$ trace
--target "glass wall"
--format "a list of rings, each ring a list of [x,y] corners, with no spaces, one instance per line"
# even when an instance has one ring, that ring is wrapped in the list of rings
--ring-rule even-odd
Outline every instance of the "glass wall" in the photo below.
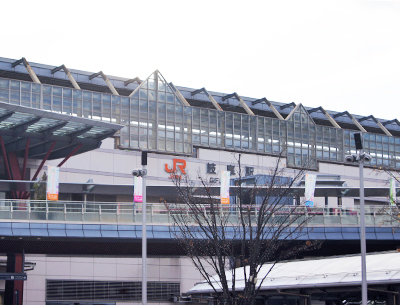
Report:
[[[155,72],[136,89],[132,97],[124,97],[56,86],[46,85],[0,78],[0,102],[42,109],[63,114],[120,124],[124,126],[120,132],[122,148],[146,148],[150,150],[180,154],[192,155],[193,146],[210,147],[275,155],[281,152],[287,157],[287,165],[295,167],[307,166],[311,168],[317,168],[316,160],[321,161],[342,163],[346,154],[355,153],[353,134],[357,132],[325,126],[317,126],[304,108],[300,104],[288,119],[283,121],[277,119],[210,109],[183,106],[172,89],[159,72]],[[400,169],[400,138],[368,133],[364,133],[365,151],[370,153],[373,158],[370,165]]]
[[[317,150],[316,139],[316,126],[312,119],[302,105],[298,104],[289,115],[287,122],[287,165],[296,167],[317,168],[316,155]]]

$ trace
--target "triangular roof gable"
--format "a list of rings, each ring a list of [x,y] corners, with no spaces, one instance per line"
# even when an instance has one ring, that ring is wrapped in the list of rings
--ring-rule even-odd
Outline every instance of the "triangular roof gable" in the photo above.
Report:
[[[153,90],[159,92],[165,92],[171,94],[175,97],[174,100],[175,104],[178,101],[181,105],[185,106],[185,103],[180,99],[179,95],[174,92],[174,91],[165,79],[161,73],[157,70],[156,70],[146,78],[129,96],[132,97],[139,96],[139,90],[142,89],[146,89]]]
[[[314,121],[310,115],[301,103],[300,103],[293,109],[285,119],[287,121],[294,121],[295,119],[295,113],[296,113],[300,114],[300,120],[302,120],[301,118],[305,118],[308,121],[314,125],[316,125]]]

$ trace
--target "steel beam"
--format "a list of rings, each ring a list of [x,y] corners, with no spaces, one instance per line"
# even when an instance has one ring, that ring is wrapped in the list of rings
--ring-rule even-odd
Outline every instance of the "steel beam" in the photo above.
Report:
[[[141,82],[138,87],[137,87],[130,93],[129,97],[131,97],[137,92],[138,92],[141,87],[141,85],[147,81],[150,77],[150,76],[155,75],[157,75],[158,78],[158,74],[159,72],[160,71],[156,70],[154,72],[150,74],[149,77],[148,77],[143,81],[141,81]],[[129,81],[128,79],[127,83]],[[126,83],[125,86],[127,85]]]
[[[192,91],[191,94],[192,97],[197,94],[203,92],[204,88],[205,89],[203,86],[203,88]]]
[[[301,107],[301,103],[297,105],[292,109],[292,110],[287,116],[285,119],[286,121],[290,119],[298,108]]]
[[[392,135],[381,122],[372,115],[366,117],[364,117],[358,120],[359,122],[363,122],[361,121],[372,119],[381,129],[386,135],[391,136],[392,136]]]
[[[223,101],[232,97],[233,97],[237,100],[238,100],[243,109],[245,110],[247,114],[255,116],[252,110],[250,108],[236,92],[233,93],[222,97],[222,101]]]
[[[310,114],[317,111],[321,111],[334,127],[341,129],[340,125],[333,119],[331,115],[327,112],[320,106],[320,107],[315,108],[308,110],[309,115]]]
[[[64,64],[51,70],[51,74],[55,74],[57,72],[61,70],[63,70],[69,79],[75,89],[77,89],[81,90],[80,86],[78,84],[75,80],[70,72]]]
[[[174,85],[171,81],[169,84],[172,89],[176,95],[185,106],[190,106],[190,105],[181,93]]]
[[[235,97],[235,93],[231,93],[233,94],[229,94],[222,97],[222,101],[226,101],[225,100],[230,98]]]
[[[203,88],[196,90],[192,92],[191,93],[192,98],[195,95],[199,93],[204,92],[205,94],[209,99],[217,110],[222,111],[224,111],[223,110],[219,104],[216,101],[210,93],[203,87]]]
[[[265,98],[258,99],[252,102],[252,104],[253,106],[259,103],[266,102],[266,98],[264,97]]]
[[[63,160],[63,161],[58,164],[57,167],[60,167],[72,156],[82,147],[82,144],[78,144]]]
[[[22,177],[18,162],[18,158],[15,152],[9,152],[8,155],[10,166],[12,178],[12,180],[23,180]]]
[[[48,151],[42,161],[35,173],[32,179],[32,181],[36,180],[37,177],[44,164],[47,160],[55,145],[56,145],[56,141],[54,141],[51,145]]]
[[[296,107],[296,104],[293,102],[280,106],[281,111],[282,110],[289,107]]]
[[[119,94],[106,75],[101,71],[97,73],[95,73],[89,76],[89,80],[91,80],[96,77],[100,75],[103,79],[109,88],[111,92],[115,95],[119,95]]]
[[[284,120],[284,118],[282,116],[277,110],[271,102],[265,98],[264,97],[265,101],[265,102],[277,117],[280,120]]]
[[[24,65],[28,72],[31,77],[31,78],[34,82],[39,84],[41,83],[37,76],[28,62],[23,56],[20,60],[15,61],[12,65],[13,68],[18,65],[22,63]]]
[[[8,152],[8,157],[10,165],[11,174],[12,176],[12,180],[23,180],[21,175],[20,166],[19,168],[18,158],[15,152],[10,152],[9,154]],[[23,191],[16,190],[15,194],[17,199],[22,199],[25,194],[25,192]]]
[[[132,79],[130,79],[124,82],[125,87],[126,86],[130,84],[130,83],[137,82],[139,85],[143,82],[138,78],[140,77],[136,77]]]
[[[394,120],[387,121],[381,124],[385,126],[389,124],[395,123],[399,126],[400,126],[400,122],[396,119],[392,119]]]
[[[307,110],[309,114],[313,113],[314,112],[320,111],[322,107],[315,107],[317,108],[313,108],[309,110]]]
[[[359,122],[355,119],[353,115],[352,115],[347,111],[345,111],[334,115],[333,118],[335,118],[345,115],[349,117],[352,121],[358,128],[361,131],[367,133],[367,132]]]
[[[4,161],[4,165],[6,169],[7,176],[9,180],[12,180],[11,174],[9,166],[9,164],[5,147],[4,141],[2,136],[0,134],[0,143],[2,151]]]

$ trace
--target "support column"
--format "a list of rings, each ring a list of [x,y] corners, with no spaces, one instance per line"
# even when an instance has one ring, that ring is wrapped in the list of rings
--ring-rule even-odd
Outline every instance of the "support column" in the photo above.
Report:
[[[392,289],[390,290],[392,290],[399,293],[399,294],[395,294],[394,297],[393,301],[394,305],[400,305],[400,289],[400,285],[394,285]]]
[[[301,305],[311,305],[311,300],[310,296],[300,296],[298,304]]]
[[[23,281],[19,280],[6,280],[5,287],[4,301],[4,305],[23,305]],[[11,254],[7,254],[7,263],[6,272],[15,273],[24,273],[24,253],[13,253]]]
[[[386,305],[397,305],[395,304],[397,295],[392,293],[387,293],[386,296]]]

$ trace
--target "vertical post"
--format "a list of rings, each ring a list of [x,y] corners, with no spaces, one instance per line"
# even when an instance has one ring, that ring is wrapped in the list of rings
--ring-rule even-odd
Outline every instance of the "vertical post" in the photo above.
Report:
[[[360,225],[361,233],[360,231],[361,245],[361,262],[362,284],[362,305],[367,305],[368,297],[367,290],[366,267],[366,245],[365,222],[365,212],[364,189],[364,182],[363,171],[364,165],[363,152],[362,148],[359,153],[360,157],[359,165],[360,181]]]
[[[142,182],[143,186],[142,203],[142,305],[147,305],[147,242],[146,219],[147,210],[146,185],[146,180],[147,172],[146,174],[147,158],[147,151],[142,151],[142,155],[141,162],[143,167],[143,171],[144,175],[141,177],[143,178]]]

